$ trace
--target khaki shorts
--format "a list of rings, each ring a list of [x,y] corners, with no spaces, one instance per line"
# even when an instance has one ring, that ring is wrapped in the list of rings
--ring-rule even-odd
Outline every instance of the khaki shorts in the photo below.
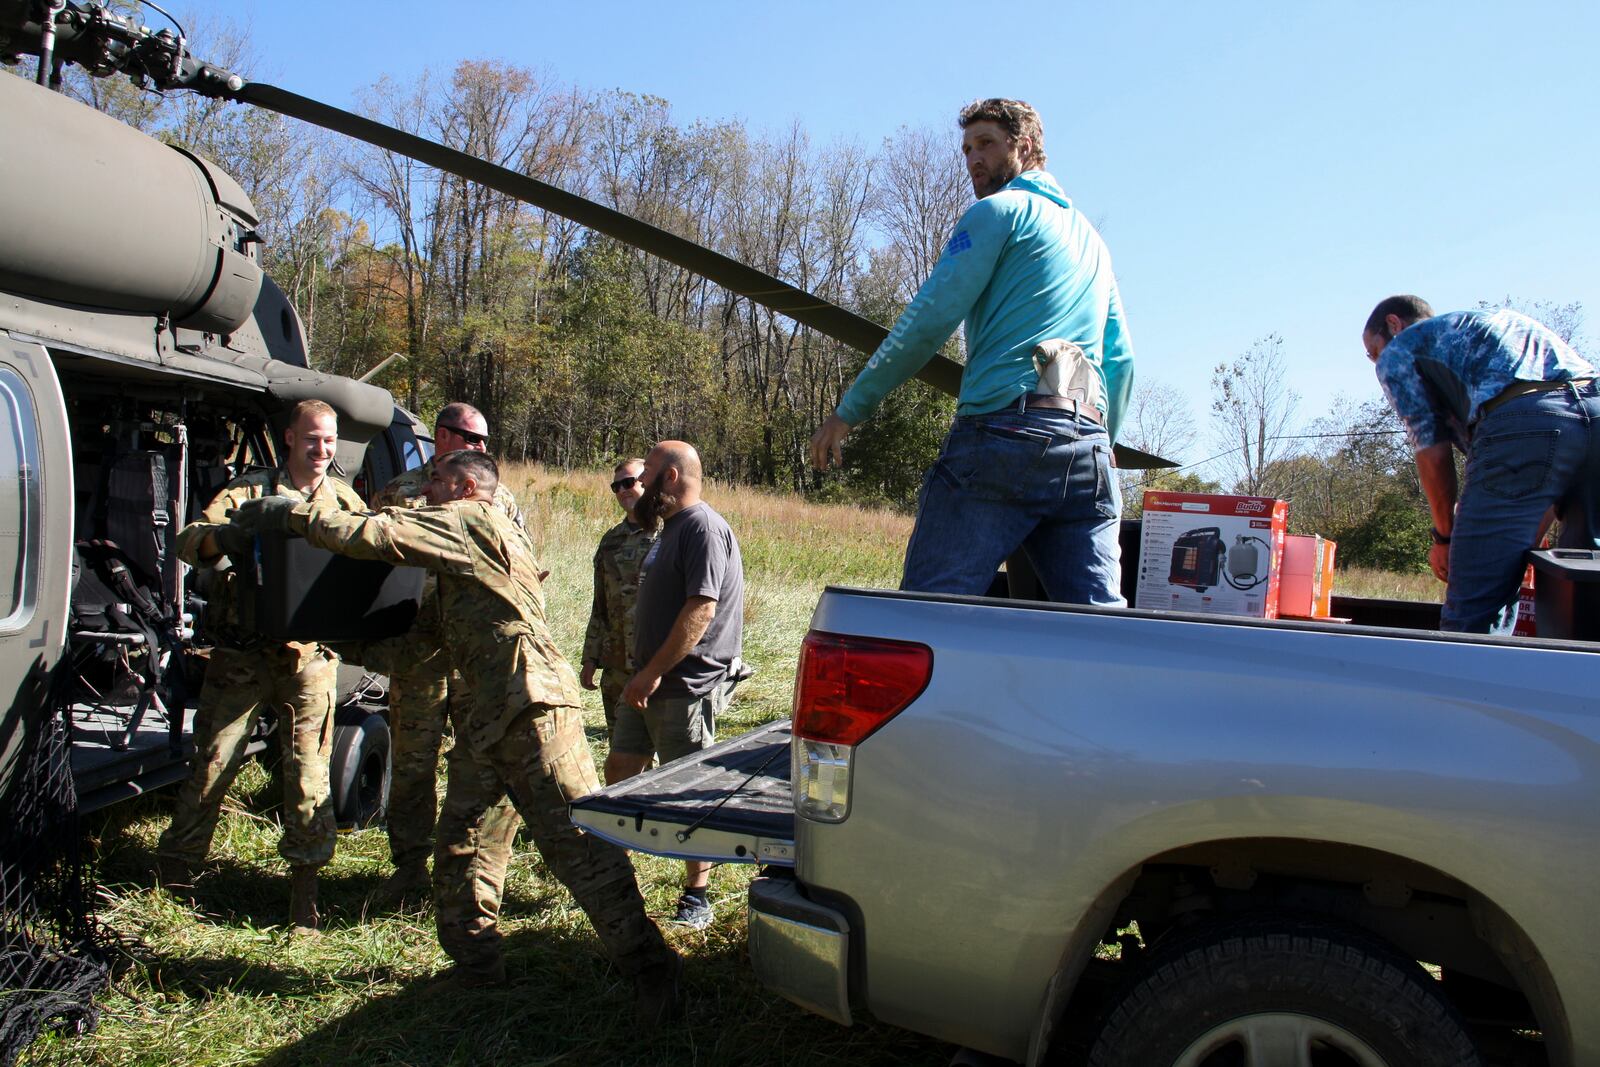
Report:
[[[617,702],[615,719],[611,725],[611,750],[618,753],[639,756],[657,755],[664,764],[715,744],[716,718],[728,705],[734,685],[725,678],[701,697],[652,697],[643,711],[621,701]]]

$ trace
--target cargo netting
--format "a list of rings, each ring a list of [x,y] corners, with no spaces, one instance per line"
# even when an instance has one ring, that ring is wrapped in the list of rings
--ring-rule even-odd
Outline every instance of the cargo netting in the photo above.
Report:
[[[99,1017],[94,998],[109,986],[111,937],[97,925],[92,910],[94,879],[80,829],[69,755],[69,731],[58,713],[37,717],[13,706],[7,732],[21,743],[0,794],[0,941],[0,1067],[10,1067],[39,1034],[47,1030],[76,1034],[92,1030]]]

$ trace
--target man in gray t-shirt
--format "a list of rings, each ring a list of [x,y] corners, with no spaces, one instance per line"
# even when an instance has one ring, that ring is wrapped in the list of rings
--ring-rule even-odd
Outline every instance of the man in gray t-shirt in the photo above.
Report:
[[[618,766],[617,782],[647,769],[656,753],[665,763],[715,743],[715,717],[725,706],[734,683],[729,674],[740,656],[743,608],[742,564],[737,540],[725,520],[700,499],[702,469],[697,450],[683,441],[663,441],[650,450],[641,476],[646,489],[634,508],[637,520],[648,529],[661,523],[662,533],[644,562],[635,610],[635,662],[641,665],[624,689],[617,711],[608,766]],[[706,894],[710,864],[687,861],[685,887],[674,922],[703,929],[713,918]]]

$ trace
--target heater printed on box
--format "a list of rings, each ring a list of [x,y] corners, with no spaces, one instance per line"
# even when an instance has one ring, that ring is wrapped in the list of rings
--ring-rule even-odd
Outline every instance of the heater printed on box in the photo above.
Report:
[[[1135,606],[1142,608],[1235,614],[1272,618],[1278,615],[1278,590],[1288,503],[1270,498],[1157,492],[1145,493],[1139,580]]]

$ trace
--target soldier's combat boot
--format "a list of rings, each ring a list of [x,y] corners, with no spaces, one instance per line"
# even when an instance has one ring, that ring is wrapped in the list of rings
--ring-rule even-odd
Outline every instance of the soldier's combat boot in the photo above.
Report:
[[[318,931],[319,917],[317,908],[318,868],[313,866],[296,866],[291,868],[291,900],[290,904],[291,920],[291,936],[301,936],[314,934]]]
[[[398,865],[380,886],[376,895],[376,902],[380,907],[394,909],[428,900],[431,895],[431,879],[426,858]]]

